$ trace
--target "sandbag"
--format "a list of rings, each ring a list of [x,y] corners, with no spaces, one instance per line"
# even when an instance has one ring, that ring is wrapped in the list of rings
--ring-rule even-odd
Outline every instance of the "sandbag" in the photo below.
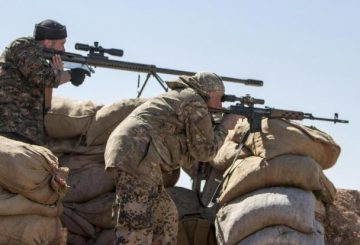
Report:
[[[340,152],[340,148],[329,135],[313,127],[309,127],[299,124],[298,123],[280,119],[268,119],[266,118],[262,120],[262,127],[260,132],[251,133],[245,143],[246,147],[251,150],[252,154],[267,159],[271,159],[277,156],[286,154],[303,155],[311,157],[324,169],[329,168],[335,164]],[[243,133],[244,125],[248,123],[243,120],[239,120],[236,128],[242,129],[237,133]]]
[[[85,237],[95,238],[95,227],[71,209],[64,207],[64,212],[61,214],[60,219],[63,225],[67,228],[69,232]]]
[[[251,154],[250,150],[245,147],[244,147],[239,151],[238,146],[239,148],[239,144],[233,141],[229,140],[228,139],[221,147],[217,153],[217,154],[213,160],[214,161],[210,161],[210,165],[216,169],[223,171],[224,171],[234,162],[234,158],[238,159],[242,159],[251,155]]]
[[[115,193],[105,193],[92,200],[82,203],[64,203],[64,206],[71,209],[86,220],[93,225],[101,228],[110,229],[115,227],[116,221],[112,219],[112,209],[113,203],[115,199]]]
[[[0,136],[0,186],[10,192],[20,194],[33,201],[45,204],[54,204],[64,196],[67,188],[65,182],[68,172],[68,168],[58,168],[58,159],[50,151],[43,147],[24,143],[8,139]]]
[[[102,154],[81,155],[73,154],[68,154],[66,155],[62,155],[59,159],[59,164],[62,166],[67,167],[70,171],[74,170],[78,170],[83,168],[89,165],[96,164],[104,168],[104,155]]]
[[[261,188],[276,186],[289,186],[298,187],[310,191],[323,189],[320,179],[321,168],[311,157],[296,155],[282,155],[269,160],[255,156],[237,160],[224,174],[224,179],[222,185],[218,202],[223,203],[230,201],[239,196]]]
[[[272,187],[258,190],[239,197],[235,199],[231,202],[220,208],[216,216],[215,222],[217,243],[221,244],[232,245],[249,235],[268,226],[279,225],[284,225],[301,232],[306,233],[315,232],[314,224],[315,216],[315,197],[311,192],[296,188],[284,187]]]
[[[115,229],[105,229],[96,234],[96,238],[92,245],[97,245],[114,244],[114,241],[116,241],[116,234],[114,230]]]
[[[85,135],[88,128],[90,124],[91,120],[95,115],[96,111],[100,108],[90,101],[77,101],[65,98],[57,97],[53,97],[51,107],[49,111],[45,115],[44,120],[45,126],[47,133],[50,137],[59,138],[68,138],[75,137],[81,135]]]
[[[50,149],[55,155],[60,156],[66,154],[78,154],[85,155],[100,154],[104,154],[105,150],[105,145],[89,146],[84,145],[81,141],[80,143],[78,137],[74,138],[64,139],[59,139],[49,138],[46,144],[46,148]]]
[[[75,170],[71,170],[68,178],[67,183],[70,187],[66,195],[63,199],[64,202],[85,202],[90,200],[102,194],[107,193],[113,191],[115,187],[112,181],[111,177],[104,169],[104,165],[93,163],[85,166],[80,169]]]
[[[306,234],[307,233],[302,233],[290,228],[286,226],[273,226],[265,228],[247,237],[241,241],[235,244],[238,245],[256,245],[275,244],[298,245],[325,245],[324,239],[325,233],[324,228],[319,222],[315,221],[314,224],[315,228],[315,232]]]
[[[201,218],[201,216],[192,215],[188,216],[182,218],[179,222],[179,227],[178,231],[177,244],[180,245],[216,245],[215,233],[213,225],[206,219]]]
[[[68,235],[67,243],[65,244],[70,245],[87,245],[90,243],[87,243],[87,239],[85,237],[69,232]],[[90,244],[92,244],[91,242]]]
[[[0,221],[0,244],[23,245],[28,245],[53,244],[57,244],[60,238],[60,234],[61,224],[58,218],[52,217],[47,217],[36,215],[12,215],[10,216],[1,216]]]
[[[45,216],[50,217],[54,217],[59,216],[63,209],[61,202],[59,202],[55,205],[46,205],[37,203],[30,200],[18,194],[8,192],[0,187],[0,216],[13,215],[18,215],[33,214]]]
[[[87,131],[86,138],[87,145],[101,145],[106,144],[107,140],[112,132],[120,122],[126,118],[136,107],[140,105],[147,100],[142,98],[138,98],[136,99],[130,99],[122,100],[113,104],[104,106],[100,110],[96,112],[96,114],[89,127]]]

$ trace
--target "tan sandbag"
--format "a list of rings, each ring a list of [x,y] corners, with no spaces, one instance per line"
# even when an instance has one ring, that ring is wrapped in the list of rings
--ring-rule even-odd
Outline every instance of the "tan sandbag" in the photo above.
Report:
[[[114,241],[116,241],[116,234],[114,230],[115,229],[106,229],[101,231],[96,234],[96,238],[93,244],[91,245],[99,245],[114,244]]]
[[[102,228],[109,229],[115,227],[116,221],[112,219],[112,209],[113,203],[115,199],[115,193],[105,193],[89,201],[82,203],[64,203],[64,206],[71,209],[86,220],[93,225]]]
[[[235,159],[242,159],[251,155],[251,154],[250,150],[245,147],[244,147],[239,151],[238,146],[239,148],[239,144],[233,141],[229,140],[222,145],[222,146],[217,153],[217,154],[213,160],[214,161],[210,161],[210,165],[215,168],[219,170],[225,171],[233,162],[235,157],[237,158]]]
[[[63,226],[67,228],[69,232],[85,237],[89,238],[95,238],[95,234],[96,232],[95,227],[71,209],[64,207],[64,212],[61,214],[60,219],[63,225]]]
[[[258,190],[239,197],[221,207],[216,216],[215,222],[217,242],[220,244],[232,245],[249,235],[268,226],[279,225],[284,225],[301,232],[306,233],[315,232],[314,224],[315,216],[315,197],[311,192],[296,188],[288,187],[272,187]]]
[[[269,160],[260,157],[254,156],[238,160],[224,173],[224,178],[219,197],[217,202],[224,203],[230,201],[239,196],[261,188],[276,186],[289,186],[298,187],[309,191],[318,190],[322,190],[322,185],[320,180],[320,176],[322,171],[320,166],[310,157],[297,155],[282,155]]]
[[[47,217],[36,215],[14,215],[10,216],[0,216],[0,244],[23,245],[58,244],[58,240],[60,239],[60,235],[61,223],[59,219],[54,217]]]
[[[91,121],[99,107],[90,101],[78,101],[65,98],[57,97],[53,97],[51,107],[49,111],[45,115],[44,120],[45,126],[47,133],[50,137],[59,138],[68,138],[75,137],[81,135],[85,135]]]
[[[8,192],[0,187],[0,216],[13,215],[17,215],[32,214],[45,216],[50,217],[54,217],[59,216],[63,209],[61,201],[54,205],[46,205],[34,202],[18,194]]]
[[[91,243],[87,243],[87,238],[80,235],[79,235],[69,232],[68,235],[67,243],[65,244],[72,245],[84,245],[93,244]],[[110,244],[112,243],[107,243]]]
[[[143,98],[137,98],[135,99],[130,99],[122,100],[113,104],[102,107],[96,114],[90,125],[86,135],[86,139],[87,145],[101,145],[106,144],[107,140],[112,132],[120,122],[128,116],[136,107],[140,105],[147,100]]]
[[[329,135],[313,127],[308,127],[295,122],[279,119],[268,119],[266,118],[262,120],[262,132],[251,133],[247,139],[245,145],[251,150],[252,154],[267,159],[271,159],[277,156],[286,154],[303,155],[311,157],[324,169],[329,168],[335,164],[340,152],[340,148]],[[244,128],[243,124],[248,123],[244,121],[239,121],[236,127]]]
[[[68,173],[68,168],[58,168],[58,159],[50,151],[43,147],[15,141],[2,137],[0,137],[0,186],[13,193],[20,194],[33,201],[45,204],[54,204],[64,196],[67,188],[65,180]]]
[[[180,177],[180,168],[179,168],[169,172],[162,172],[163,183],[164,187],[170,187],[175,186]]]
[[[179,221],[179,225],[177,243],[179,245],[216,245],[216,243],[214,228],[211,223],[207,220],[195,215],[191,215],[183,218]]]
[[[102,194],[107,193],[113,191],[115,187],[112,181],[111,177],[104,169],[104,165],[96,164],[89,164],[80,169],[75,170],[71,170],[68,178],[67,183],[70,186],[66,195],[63,199],[64,202],[85,202],[90,200]]]
[[[236,244],[237,245],[256,245],[275,244],[298,245],[323,245],[325,244],[324,240],[325,232],[324,228],[319,222],[315,221],[314,223],[315,227],[315,232],[311,233],[302,233],[288,227],[284,226],[273,226],[265,228],[247,237]]]
[[[326,176],[323,172],[321,172],[320,177],[320,181],[322,186],[321,191],[315,191],[315,193],[316,197],[320,199],[324,202],[327,203],[331,203],[334,201],[336,194],[336,189],[334,185]]]
[[[67,167],[70,171],[74,170],[78,170],[83,168],[89,165],[96,164],[97,164],[102,167],[104,167],[104,155],[102,154],[81,155],[75,154],[69,154],[67,155],[62,155],[59,159],[59,164],[64,167]]]
[[[55,155],[60,156],[66,154],[78,154],[85,155],[100,154],[104,154],[105,150],[105,145],[90,146],[86,146],[80,142],[78,137],[74,138],[66,139],[59,139],[49,138],[47,144],[46,143],[46,148],[50,149]]]

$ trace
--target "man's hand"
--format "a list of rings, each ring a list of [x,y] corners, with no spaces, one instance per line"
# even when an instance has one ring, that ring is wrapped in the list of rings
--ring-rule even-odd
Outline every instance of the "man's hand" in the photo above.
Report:
[[[63,71],[63,63],[61,58],[60,55],[54,55],[52,58],[52,60],[51,65],[53,69]]]
[[[79,68],[74,68],[70,70],[69,69],[70,76],[71,74],[71,80],[70,78],[71,83],[75,86],[78,86],[82,84],[85,78],[85,75],[89,76],[91,75],[89,71]]]

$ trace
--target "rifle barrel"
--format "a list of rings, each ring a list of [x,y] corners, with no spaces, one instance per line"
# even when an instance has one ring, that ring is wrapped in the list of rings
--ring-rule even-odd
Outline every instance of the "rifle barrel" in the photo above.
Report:
[[[82,64],[86,64],[91,66],[123,70],[137,72],[149,73],[153,74],[158,73],[174,75],[186,75],[191,76],[195,74],[195,72],[163,68],[156,67],[155,65],[144,64],[131,62],[122,61],[114,60],[107,59],[106,57],[88,57],[73,53],[64,52],[59,54],[63,61],[67,61]],[[249,79],[241,79],[237,78],[220,76],[223,81],[233,82],[237,83],[241,83],[246,85],[259,86],[263,86],[263,81],[259,80]],[[44,57],[47,59],[51,59],[55,52],[44,50]]]

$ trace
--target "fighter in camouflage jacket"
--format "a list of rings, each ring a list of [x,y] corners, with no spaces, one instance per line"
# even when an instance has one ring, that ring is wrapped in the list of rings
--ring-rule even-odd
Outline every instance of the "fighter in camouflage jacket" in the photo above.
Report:
[[[44,113],[44,91],[45,87],[57,87],[60,83],[60,73],[53,69],[47,60],[42,57],[42,47],[34,38],[30,37],[18,38],[10,44],[1,55],[0,60],[0,132],[5,133],[17,133],[31,140],[37,144],[42,144],[45,135],[43,119]]]

